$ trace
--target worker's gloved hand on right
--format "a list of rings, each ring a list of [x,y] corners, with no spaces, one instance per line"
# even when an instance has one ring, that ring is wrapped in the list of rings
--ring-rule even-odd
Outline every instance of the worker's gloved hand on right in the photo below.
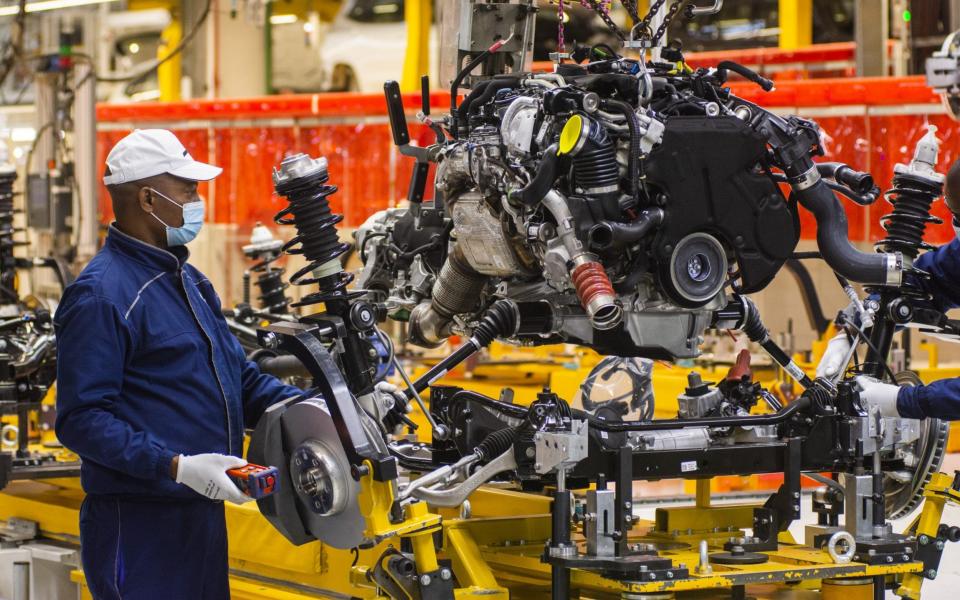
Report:
[[[176,482],[187,486],[202,495],[212,500],[223,500],[238,504],[242,504],[253,500],[248,496],[243,494],[226,473],[228,469],[238,468],[247,465],[247,461],[234,456],[212,453],[189,456],[179,455],[176,476]]]
[[[816,369],[816,377],[821,378],[834,378],[840,370],[845,368],[844,361],[846,359],[851,347],[851,340],[845,331],[841,331],[828,342],[827,348],[822,357]]]
[[[860,393],[861,403],[868,409],[875,406],[883,417],[900,417],[897,405],[900,386],[881,382],[871,376],[859,375],[855,380]]]

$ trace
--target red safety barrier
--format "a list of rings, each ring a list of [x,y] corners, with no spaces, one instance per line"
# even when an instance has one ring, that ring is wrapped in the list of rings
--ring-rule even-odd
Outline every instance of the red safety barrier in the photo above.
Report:
[[[250,227],[257,221],[268,222],[285,203],[272,194],[271,170],[287,153],[300,152],[326,156],[330,162],[330,180],[341,190],[330,198],[334,209],[345,214],[345,225],[356,226],[375,211],[394,205],[405,196],[413,160],[399,155],[391,141],[383,95],[326,94],[278,96],[259,98],[98,106],[98,152],[101,164],[112,144],[135,127],[166,127],[176,132],[195,158],[224,166],[224,174],[200,191],[209,199],[210,221]],[[826,155],[823,160],[838,160],[873,173],[883,189],[889,187],[895,163],[908,161],[914,144],[923,134],[927,123],[937,124],[942,141],[941,171],[960,157],[957,124],[944,115],[937,96],[925,85],[922,77],[779,81],[775,90],[767,94],[751,83],[732,83],[735,94],[763,106],[815,119],[822,127]],[[890,209],[882,199],[870,209],[846,203],[852,240],[873,241],[883,235],[877,218]],[[433,133],[410,118],[412,138],[419,144],[429,144]],[[928,232],[929,241],[945,242],[954,234],[947,225]],[[431,99],[436,112],[445,111],[449,104],[449,94],[435,93]],[[815,226],[808,212],[802,211],[804,239],[815,237]],[[419,107],[419,96],[410,94],[403,99],[411,116]],[[102,220],[112,218],[105,190],[101,197]],[[940,203],[935,210],[942,218],[947,216],[945,207]]]

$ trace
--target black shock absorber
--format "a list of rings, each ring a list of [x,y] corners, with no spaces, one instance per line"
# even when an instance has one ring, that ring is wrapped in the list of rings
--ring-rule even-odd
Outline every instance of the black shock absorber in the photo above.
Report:
[[[0,296],[7,302],[16,302],[18,298],[15,288],[16,274],[16,259],[14,255],[14,249],[17,244],[14,239],[14,194],[13,187],[17,176],[15,168],[11,166],[0,166],[0,287]]]
[[[252,271],[260,273],[256,282],[260,292],[258,298],[262,309],[271,314],[287,314],[291,299],[286,296],[285,291],[290,285],[283,280],[285,269],[278,267],[272,266],[269,261],[264,260],[251,268]]]
[[[346,291],[347,286],[353,281],[353,276],[345,272],[339,258],[349,250],[349,246],[339,240],[336,225],[342,221],[343,216],[332,212],[328,197],[337,191],[337,186],[326,184],[329,178],[327,160],[322,157],[314,159],[305,154],[297,154],[284,159],[279,168],[274,170],[273,178],[277,194],[286,197],[290,205],[275,215],[275,222],[281,225],[294,225],[298,234],[285,244],[281,250],[289,254],[303,255],[308,264],[291,275],[290,282],[294,285],[317,284],[319,291],[307,295],[291,306],[296,307],[349,300],[363,295],[362,291]]]
[[[942,195],[942,182],[930,177],[903,170],[895,175],[892,188],[884,194],[886,200],[894,206],[893,211],[880,219],[887,234],[885,238],[874,245],[878,250],[889,253],[901,252],[905,261],[912,262],[922,250],[933,249],[931,245],[923,241],[926,226],[940,224],[942,220],[929,214],[934,201]]]
[[[880,220],[887,233],[886,237],[875,245],[881,251],[890,253],[899,252],[903,257],[905,270],[915,279],[926,279],[928,274],[912,267],[914,261],[921,251],[932,249],[923,239],[926,227],[931,224],[941,224],[942,220],[930,214],[931,204],[942,195],[944,176],[935,172],[938,148],[933,129],[918,143],[913,160],[909,165],[896,164],[893,188],[885,193],[885,199],[893,205],[893,211]],[[868,291],[880,294],[880,305],[887,309],[888,314],[879,315],[870,333],[871,349],[868,353],[863,369],[866,374],[879,378],[886,374],[886,356],[877,356],[873,348],[885,353],[889,348],[897,325],[904,320],[898,310],[904,310],[908,316],[911,312],[909,305],[910,300],[923,300],[928,296],[916,285],[907,285],[897,288],[886,287],[872,288]]]
[[[274,238],[270,230],[258,222],[255,226],[251,238],[251,243],[243,247],[244,254],[252,260],[258,261],[244,273],[244,302],[250,305],[250,276],[254,273],[259,274],[256,283],[259,292],[258,301],[261,309],[271,314],[286,314],[291,301],[285,292],[289,285],[283,278],[285,269],[274,264],[282,253],[283,241]]]
[[[327,160],[322,157],[314,159],[304,154],[298,154],[284,159],[273,175],[276,192],[287,199],[289,205],[275,216],[275,221],[282,225],[294,225],[298,234],[284,245],[282,250],[289,254],[303,255],[308,264],[291,275],[290,282],[294,285],[316,284],[319,290],[303,297],[294,307],[308,306],[323,303],[325,312],[303,317],[301,321],[333,325],[342,347],[340,362],[351,391],[357,395],[367,393],[373,384],[379,355],[372,341],[377,314],[373,306],[361,299],[366,291],[346,289],[354,277],[344,271],[340,258],[350,247],[339,240],[336,225],[342,221],[343,216],[332,212],[328,197],[337,191],[336,186],[327,184],[328,176]]]

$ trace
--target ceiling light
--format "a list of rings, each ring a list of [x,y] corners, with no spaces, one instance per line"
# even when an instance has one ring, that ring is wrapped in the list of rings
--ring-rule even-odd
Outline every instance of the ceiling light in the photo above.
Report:
[[[272,15],[270,18],[270,25],[278,25],[291,24],[296,23],[298,19],[297,15],[293,14],[282,14],[278,15]]]
[[[26,3],[25,12],[30,13],[44,11],[77,7],[118,1],[116,0],[42,0],[38,1]],[[0,7],[0,17],[5,16],[13,16],[18,14],[19,8],[17,5]]]

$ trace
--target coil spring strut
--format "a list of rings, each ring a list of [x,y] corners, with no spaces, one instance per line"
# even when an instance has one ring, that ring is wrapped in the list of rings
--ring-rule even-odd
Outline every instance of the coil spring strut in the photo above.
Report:
[[[13,186],[17,177],[16,170],[11,166],[0,166],[0,284],[4,295],[13,295],[12,300],[17,301],[14,291],[16,274],[16,259],[14,255],[14,249],[17,244],[14,239],[15,228],[13,223],[14,217],[14,195]]]
[[[260,292],[258,299],[263,310],[273,314],[287,314],[291,299],[286,296],[285,291],[290,285],[283,280],[285,269],[269,265],[274,259],[262,261],[251,268],[252,272],[260,273],[256,282]]]
[[[893,205],[893,211],[880,219],[887,234],[885,238],[875,244],[876,248],[886,253],[899,252],[911,261],[916,258],[921,250],[930,250],[934,247],[922,240],[927,224],[941,224],[942,220],[930,214],[931,205],[942,193],[942,185],[930,179],[915,176],[908,173],[896,174],[893,180],[893,188],[884,194],[885,199]]]
[[[341,300],[346,301],[363,295],[363,291],[347,292],[346,287],[353,281],[353,275],[344,272],[339,258],[349,250],[349,246],[339,240],[336,225],[342,221],[343,215],[333,213],[330,207],[328,197],[337,191],[336,186],[326,184],[329,178],[327,160],[323,157],[314,159],[305,154],[297,154],[284,159],[279,168],[274,170],[273,179],[277,194],[286,198],[290,204],[274,216],[275,223],[282,225],[294,225],[298,234],[283,246],[282,251],[294,255],[302,254],[309,263],[289,277],[292,285],[318,284],[319,291],[306,295],[298,302],[290,305],[296,307]]]

